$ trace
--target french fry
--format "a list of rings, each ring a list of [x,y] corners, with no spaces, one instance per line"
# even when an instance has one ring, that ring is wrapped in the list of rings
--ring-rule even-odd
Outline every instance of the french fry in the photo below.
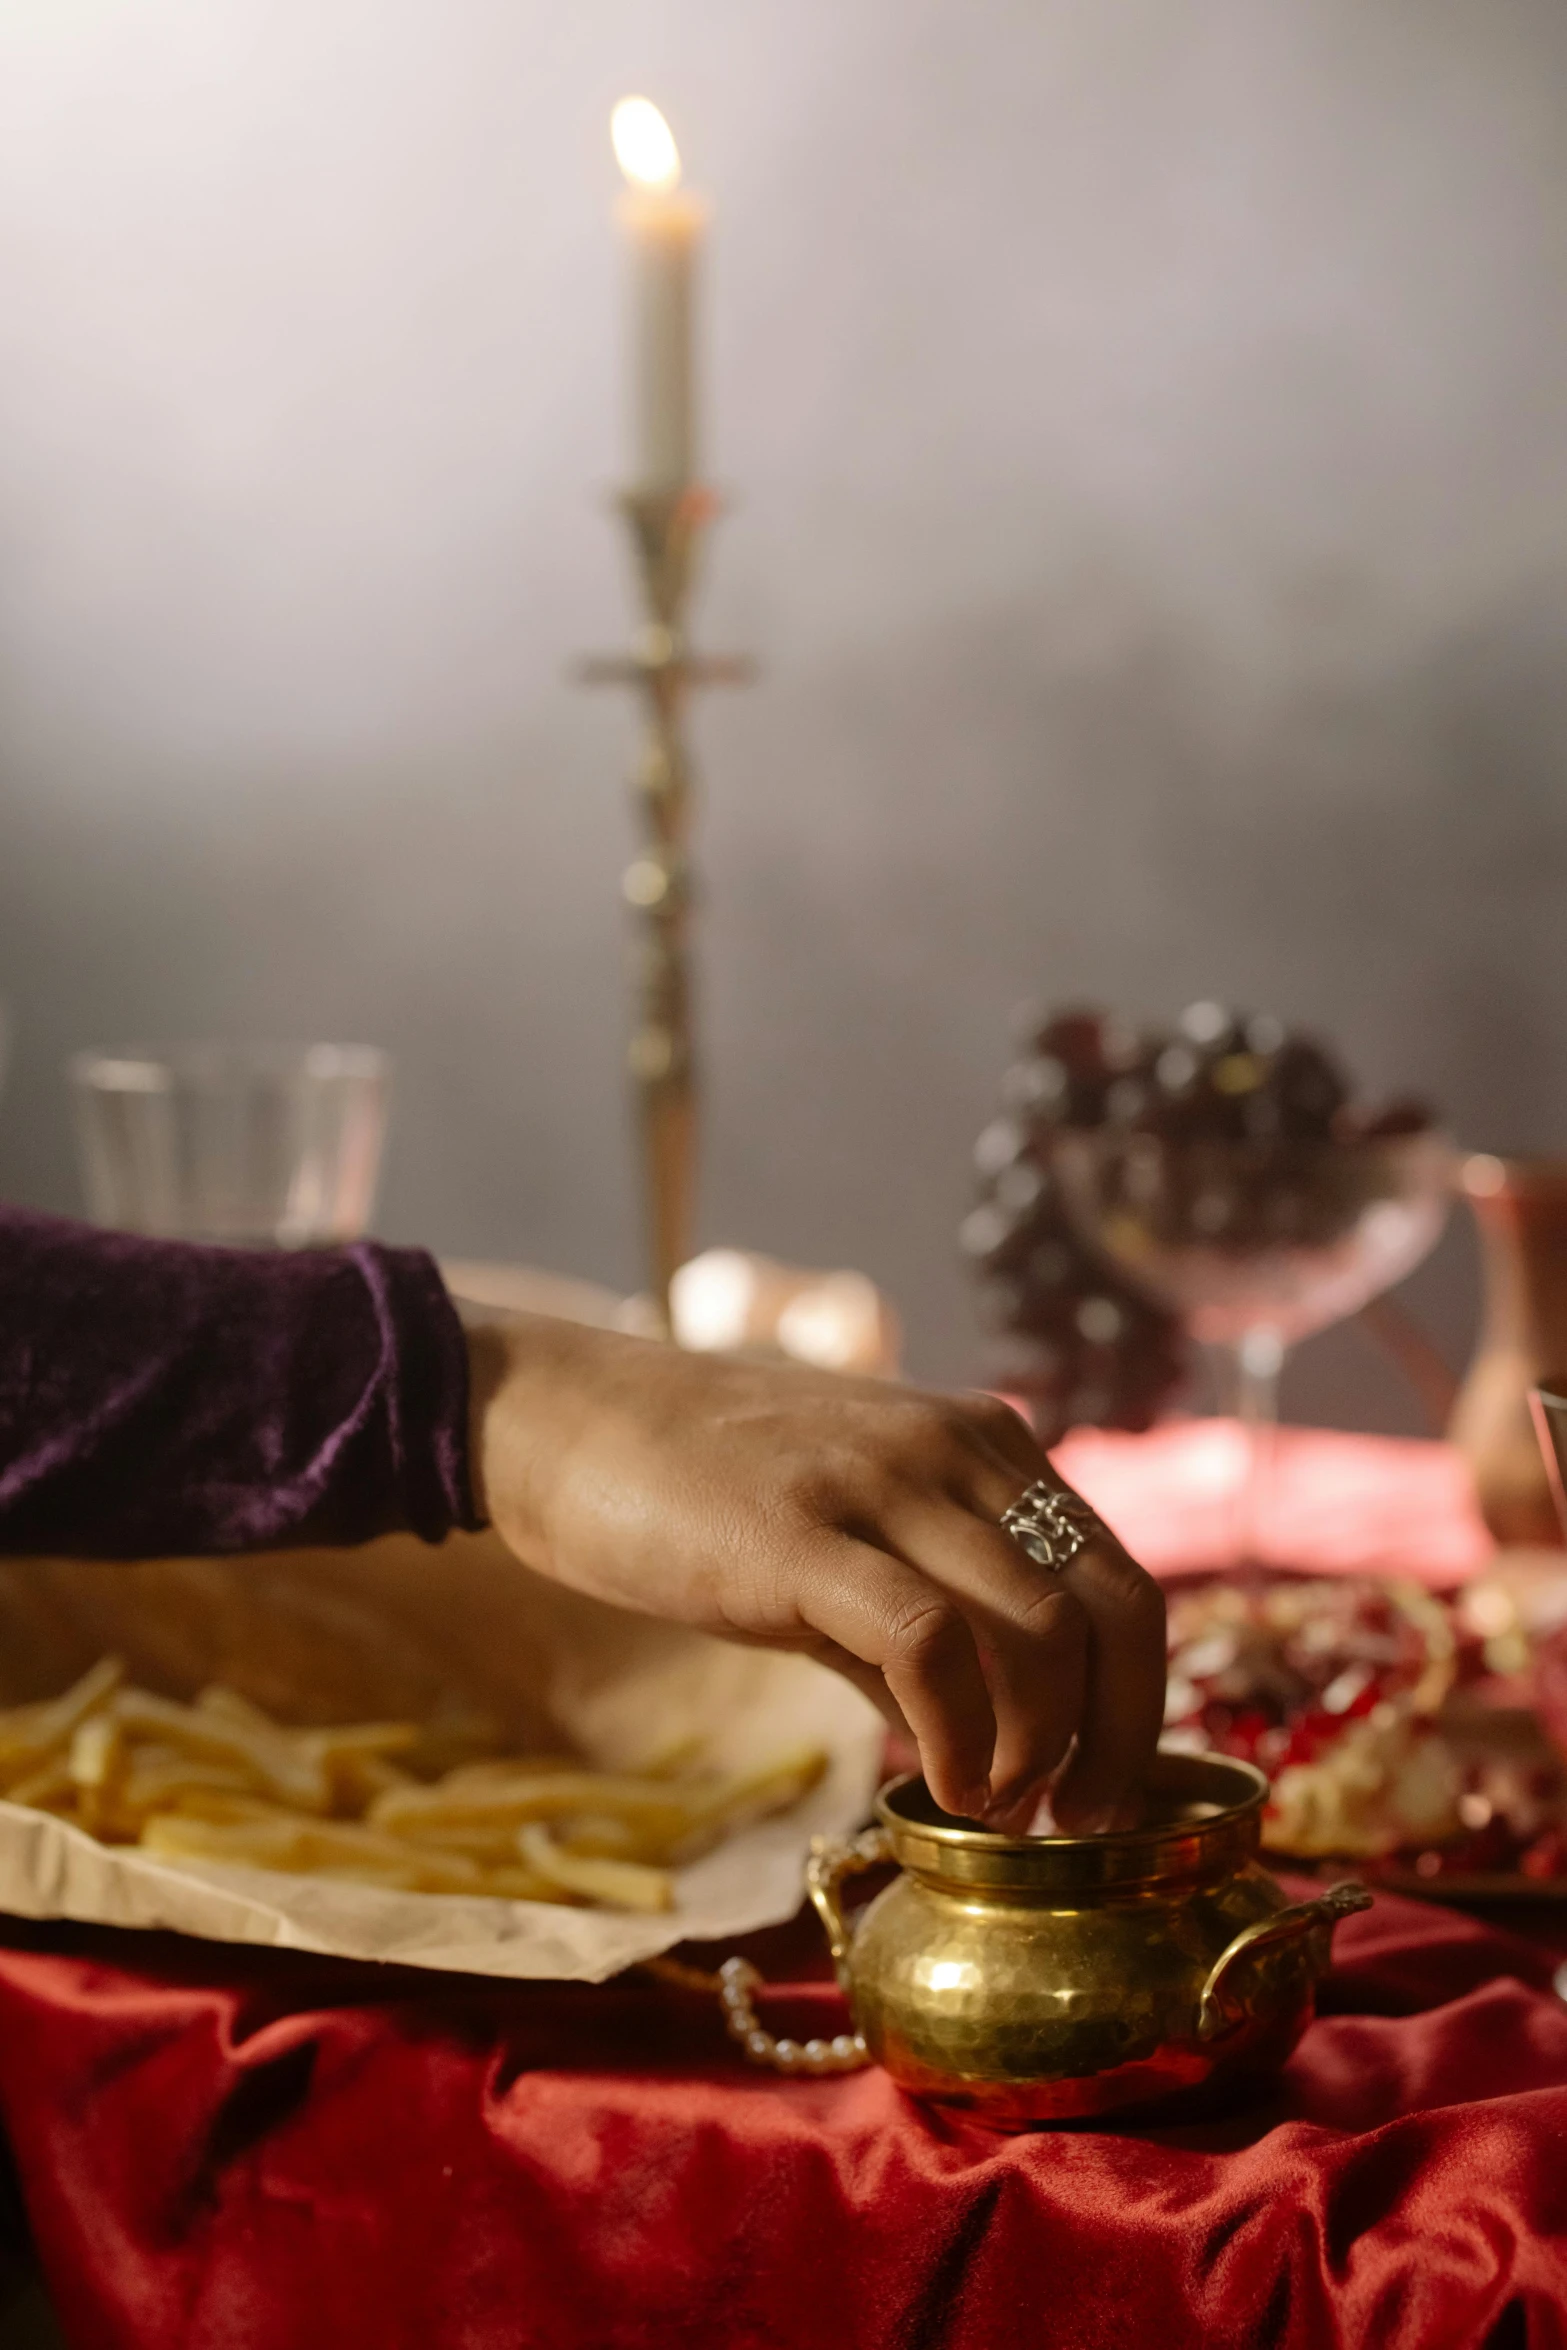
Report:
[[[256,1793],[253,1774],[240,1764],[203,1758],[163,1741],[136,1741],[128,1744],[129,1776],[144,1781],[149,1798],[161,1788],[171,1793],[186,1783],[226,1786]]]
[[[112,1713],[98,1713],[83,1721],[73,1734],[68,1752],[67,1764],[71,1777],[79,1788],[103,1791],[112,1781],[120,1755],[122,1735],[120,1723]]]
[[[95,1835],[109,1832],[123,1759],[123,1744],[120,1724],[112,1712],[98,1712],[81,1722],[73,1733],[67,1757],[67,1769],[75,1787],[78,1814],[82,1825]]]
[[[374,1802],[368,1816],[374,1826],[410,1839],[440,1838],[451,1829],[518,1828],[532,1821],[548,1821],[586,1812],[632,1820],[649,1843],[677,1839],[689,1833],[696,1820],[707,1816],[707,1806],[676,1785],[574,1769],[522,1774],[515,1781],[453,1787],[446,1783],[392,1792]]]
[[[205,1761],[163,1746],[143,1746],[130,1749],[127,1766],[115,1792],[114,1815],[117,1826],[129,1837],[135,1837],[148,1818],[169,1808],[180,1808],[189,1796],[200,1795],[242,1799],[253,1810],[267,1801],[255,1792],[253,1779],[225,1764]]]
[[[226,1684],[214,1683],[204,1687],[194,1700],[195,1709],[250,1728],[270,1732],[282,1732],[283,1725],[256,1703]]]
[[[418,1745],[424,1734],[421,1725],[408,1721],[380,1721],[295,1730],[282,1723],[244,1695],[225,1684],[217,1683],[206,1686],[194,1700],[195,1710],[249,1729],[296,1741],[310,1750],[331,1756],[339,1752],[386,1754],[408,1750]]]
[[[642,1856],[643,1842],[634,1823],[606,1814],[585,1813],[568,1818],[552,1831],[556,1842],[565,1852],[592,1857],[634,1859]]]
[[[386,1721],[295,1733],[305,1749],[319,1754],[329,1762],[340,1756],[386,1757],[410,1751],[420,1745],[421,1733],[417,1725],[409,1722]]]
[[[242,1694],[224,1684],[210,1684],[195,1699],[196,1710],[228,1724],[291,1741],[310,1767],[309,1758],[318,1758],[325,1769],[331,1792],[330,1809],[336,1814],[358,1817],[377,1795],[413,1782],[407,1773],[393,1768],[386,1760],[390,1755],[409,1751],[418,1745],[423,1734],[419,1724],[402,1721],[375,1722],[312,1730],[291,1731]]]
[[[78,1726],[107,1702],[123,1679],[124,1667],[120,1659],[106,1656],[57,1699],[16,1709],[0,1718],[0,1783],[29,1773],[55,1751],[67,1747]]]
[[[141,1837],[141,1848],[163,1858],[191,1858],[305,1874],[319,1874],[401,1890],[558,1902],[579,1898],[516,1858],[485,1871],[459,1857],[416,1848],[348,1824],[321,1822],[263,1806],[260,1801],[192,1790],[179,1810],[150,1819]]]
[[[520,1780],[532,1780],[540,1775],[575,1767],[574,1757],[558,1754],[498,1757],[461,1765],[443,1774],[435,1784],[444,1790],[455,1792],[471,1788],[510,1787]]]
[[[198,1819],[215,1824],[230,1824],[284,1821],[297,1827],[301,1816],[250,1790],[237,1790],[231,1787],[207,1786],[192,1781],[170,1797],[141,1823],[144,1830],[153,1817]]]
[[[668,1912],[674,1905],[673,1886],[667,1870],[621,1859],[580,1856],[561,1850],[543,1823],[533,1821],[519,1829],[516,1843],[524,1865],[546,1881],[567,1891],[608,1906],[648,1913]]]
[[[211,1710],[185,1706],[136,1688],[125,1688],[115,1695],[114,1708],[127,1733],[172,1745],[208,1761],[222,1762],[248,1774],[259,1788],[308,1813],[326,1812],[331,1802],[331,1784],[323,1759],[285,1732],[269,1726],[264,1729]]]
[[[388,1722],[348,1726],[339,1730],[312,1731],[296,1734],[301,1755],[318,1760],[325,1773],[329,1791],[329,1809],[336,1814],[359,1817],[378,1796],[417,1784],[410,1774],[392,1765],[388,1757],[416,1747],[420,1734],[415,1724]]]
[[[512,1900],[542,1901],[556,1906],[576,1906],[585,1898],[571,1893],[563,1887],[544,1879],[514,1856],[509,1862],[485,1867],[482,1887],[487,1896]]]
[[[516,1826],[512,1823],[447,1823],[437,1821],[416,1835],[382,1829],[413,1849],[451,1853],[468,1859],[482,1866],[507,1866],[516,1859]],[[375,1825],[373,1817],[367,1815],[366,1824]]]

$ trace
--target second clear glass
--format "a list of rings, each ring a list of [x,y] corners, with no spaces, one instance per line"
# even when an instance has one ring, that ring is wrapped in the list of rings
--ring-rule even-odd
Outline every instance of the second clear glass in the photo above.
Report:
[[[101,1225],[160,1236],[233,1245],[297,1247],[341,1243],[362,1236],[374,1211],[390,1095],[391,1063],[385,1052],[366,1046],[194,1044],[79,1053],[69,1064],[84,1193],[90,1218]]]

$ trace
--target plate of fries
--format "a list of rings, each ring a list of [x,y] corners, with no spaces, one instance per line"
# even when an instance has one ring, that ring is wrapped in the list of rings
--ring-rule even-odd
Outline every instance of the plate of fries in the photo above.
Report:
[[[738,1648],[573,1597],[528,1575],[482,1538],[469,1538],[447,1578],[397,1544],[310,1561],[157,1563],[150,1569],[29,1561],[36,1585],[9,1567],[0,1602],[47,1587],[55,1632],[98,1633],[118,1610],[128,1639],[57,1687],[0,1708],[0,1909],[490,1974],[598,1980],[683,1939],[734,1935],[793,1914],[811,1835],[845,1833],[864,1816],[878,1769],[882,1725],[863,1698],[806,1659]],[[255,1642],[265,1642],[266,1598],[317,1572],[354,1585],[356,1615],[336,1614],[365,1652],[352,1667],[372,1695],[382,1643],[408,1697],[409,1564],[423,1577],[423,1609],[445,1611],[419,1713],[323,1721],[320,1677],[305,1673],[285,1714],[275,1668],[259,1701]],[[148,1626],[148,1598],[185,1615],[179,1634],[183,1687],[169,1687],[166,1627]],[[493,1677],[502,1622],[520,1675],[516,1709]],[[234,1606],[246,1620],[250,1670],[198,1676],[202,1664],[235,1664]],[[463,1676],[463,1635],[485,1647],[488,1675]],[[340,1694],[345,1668],[337,1659],[324,1678]]]

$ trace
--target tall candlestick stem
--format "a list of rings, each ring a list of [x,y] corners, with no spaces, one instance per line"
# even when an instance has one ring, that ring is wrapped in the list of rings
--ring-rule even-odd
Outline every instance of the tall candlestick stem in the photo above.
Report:
[[[640,1131],[650,1287],[667,1330],[671,1278],[692,1253],[698,1165],[698,1093],[691,957],[694,896],[691,847],[693,778],[684,727],[691,690],[699,685],[745,682],[752,664],[738,657],[701,658],[687,647],[686,620],[702,535],[719,508],[714,494],[694,484],[671,490],[641,489],[624,492],[618,502],[631,528],[644,616],[628,656],[590,657],[578,672],[587,683],[627,683],[638,689],[646,731],[634,781],[642,839],[622,886],[637,925],[633,951],[635,1009],[627,1059]]]

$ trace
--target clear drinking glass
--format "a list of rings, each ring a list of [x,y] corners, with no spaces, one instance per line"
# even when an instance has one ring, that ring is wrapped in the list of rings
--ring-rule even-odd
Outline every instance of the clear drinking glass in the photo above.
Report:
[[[233,1245],[299,1247],[347,1242],[366,1231],[374,1206],[390,1094],[391,1060],[377,1048],[320,1044],[303,1046],[200,1044],[79,1053],[69,1063],[84,1191],[89,1214],[100,1225],[154,1235]]]
[[[1448,1139],[1431,1131],[1351,1141],[1257,1142],[1173,1138],[1145,1132],[1100,1132],[1070,1136],[1062,1153],[1070,1211],[1085,1237],[1149,1294],[1179,1314],[1192,1337],[1219,1350],[1228,1368],[1236,1415],[1248,1434],[1247,1467],[1239,1501],[1236,1548],[1241,1564],[1259,1556],[1283,1363],[1290,1344],[1355,1312],[1411,1272],[1440,1237],[1451,1204],[1457,1161]]]

